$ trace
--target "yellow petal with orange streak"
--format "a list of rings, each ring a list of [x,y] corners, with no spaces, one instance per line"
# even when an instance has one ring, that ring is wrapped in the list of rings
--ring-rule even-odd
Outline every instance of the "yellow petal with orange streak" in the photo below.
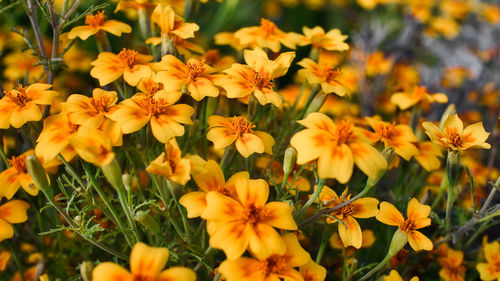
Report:
[[[216,149],[221,149],[226,147],[232,144],[237,139],[237,135],[231,130],[225,127],[212,127],[214,128],[210,128],[207,134],[207,139],[214,143],[214,148]]]
[[[199,30],[199,26],[197,24],[193,23],[181,23],[183,24],[171,32],[183,39],[192,38],[194,37],[194,32],[198,31]]]
[[[274,79],[275,78],[283,76],[286,74],[292,62],[295,57],[295,52],[284,52],[286,53],[282,53],[274,60],[274,64],[276,65],[270,74],[270,77]]]
[[[446,94],[442,93],[438,93],[431,95],[432,99],[436,102],[441,103],[446,103],[448,102],[448,98]]]
[[[68,35],[68,39],[74,39],[78,36],[81,40],[85,40],[89,37],[97,33],[99,29],[84,25],[83,26],[79,26],[75,27],[69,31]]]
[[[0,101],[0,129],[7,129],[11,126],[11,121],[10,121],[12,113],[15,109],[17,107],[16,104],[11,101],[10,98],[4,96]]]
[[[14,229],[11,224],[6,221],[5,220],[0,218],[0,242],[6,239],[12,238],[14,235]]]
[[[156,281],[195,281],[196,279],[196,275],[194,271],[192,269],[184,267],[179,266],[175,266],[168,269],[160,273],[156,279]]]
[[[255,224],[249,224],[248,229],[249,236],[248,249],[250,253],[258,259],[261,260],[265,259],[272,255],[281,255],[285,254],[286,250],[286,245],[283,240],[278,233],[274,228],[267,224],[261,223]]]
[[[337,82],[334,81],[329,83],[325,82],[321,83],[321,87],[324,93],[327,94],[334,93],[339,96],[342,97],[348,94],[349,93],[347,89],[341,84]]]
[[[202,218],[209,221],[213,221],[228,222],[238,220],[244,218],[244,210],[241,204],[235,200],[218,192],[214,191],[207,192],[206,200],[207,204],[201,215]]]
[[[11,253],[7,251],[3,251],[1,252],[0,253],[0,272],[5,270],[5,269],[9,262],[11,257]]]
[[[192,218],[199,217],[207,205],[206,200],[206,192],[190,192],[185,194],[179,199],[179,203],[186,208],[187,212],[187,216],[188,218]]]
[[[492,281],[498,278],[496,272],[496,268],[494,264],[484,263],[479,263],[475,266],[478,271],[480,275],[480,279],[483,280],[490,280]]]
[[[379,200],[375,198],[368,197],[364,197],[357,200],[350,204],[353,207],[352,216],[358,218],[366,218],[375,217],[379,212],[378,206],[379,202]]]
[[[210,237],[209,243],[211,247],[223,250],[228,260],[233,260],[239,258],[244,253],[247,248],[249,244],[250,238],[250,225],[241,221],[236,221],[228,222],[220,226]]]
[[[269,187],[266,181],[262,179],[255,179],[244,180],[243,178],[237,182],[235,188],[238,200],[245,207],[252,205],[256,207],[265,207],[269,194]]]
[[[232,197],[234,194],[234,198],[237,198],[236,193],[236,186],[241,184],[245,184],[246,181],[247,183],[250,177],[248,172],[246,171],[242,171],[244,172],[239,172],[231,176],[227,181],[225,186],[227,190],[231,193]]]
[[[315,129],[307,129],[300,131],[293,136],[290,141],[291,146],[297,150],[297,164],[300,165],[304,164],[316,159],[325,152],[326,149],[328,149],[329,140],[327,136],[325,136],[324,131]]]
[[[33,196],[37,196],[39,192],[39,188],[34,182],[30,175],[28,173],[24,173],[19,175],[20,181],[20,183],[24,191],[28,193],[29,195]]]
[[[217,97],[219,94],[219,90],[209,79],[202,77],[200,77],[189,83],[187,86],[188,91],[193,98],[197,101],[201,101],[203,98],[208,97]]]
[[[339,235],[343,243],[344,247],[352,246],[358,249],[362,246],[362,233],[359,224],[352,216],[348,215],[341,221],[344,223],[339,223],[338,226]]]
[[[461,144],[465,148],[482,148],[487,149],[491,148],[491,145],[485,142],[491,133],[486,132],[481,121],[468,126],[463,130],[462,137],[465,141]]]
[[[243,257],[233,260],[226,260],[220,265],[219,269],[223,277],[228,281],[263,281],[267,274],[263,270],[262,263],[254,259]]]
[[[391,270],[390,274],[386,276],[384,276],[384,281],[403,281],[403,280],[399,274],[396,270]]]
[[[103,86],[109,84],[114,81],[121,77],[125,71],[121,68],[115,65],[119,62],[115,61],[111,61],[109,65],[104,64],[100,64],[97,66],[95,66],[91,69],[90,74],[92,77],[98,79],[99,81],[100,86]]]
[[[263,153],[265,150],[264,144],[262,140],[262,139],[255,135],[250,133],[245,133],[236,139],[235,144],[238,151],[243,157],[248,158],[251,154],[256,153]]]
[[[423,122],[422,125],[425,130],[425,132],[429,137],[432,142],[438,144],[443,145],[443,142],[440,140],[443,136],[442,131],[432,122]]]
[[[275,143],[275,141],[273,137],[269,134],[265,132],[261,131],[254,131],[254,134],[258,136],[262,141],[264,145],[264,152],[271,155],[273,154],[272,148]]]
[[[166,115],[173,120],[179,123],[190,125],[194,124],[193,123],[191,119],[191,117],[194,113],[194,108],[186,104],[174,104],[176,105],[169,106],[166,110],[165,115]]]
[[[415,221],[419,219],[423,219],[428,217],[429,216],[431,211],[431,207],[427,205],[421,204],[418,199],[414,198],[412,198],[408,204],[407,211],[407,217]]]
[[[379,213],[376,215],[376,219],[385,224],[394,226],[398,226],[403,223],[404,223],[404,218],[402,214],[397,210],[395,206],[385,201],[380,203],[379,209]]]
[[[397,105],[401,110],[405,110],[418,103],[420,101],[417,99],[412,95],[406,94],[408,93],[399,92],[398,93],[394,93],[391,97],[391,102]]]
[[[218,163],[213,160],[208,160],[205,166],[206,170],[200,173],[194,174],[192,176],[198,187],[202,190],[206,192],[211,191],[216,191],[221,188],[225,187],[225,180],[223,172]]]
[[[154,80],[157,82],[162,83],[164,86],[165,91],[180,91],[184,85],[186,85],[189,81],[186,76],[184,74],[184,73],[169,71],[160,71],[154,76]]]
[[[459,118],[457,114],[452,115],[448,116],[443,124],[442,131],[446,133],[447,132],[451,130],[455,130],[460,134],[462,134],[463,130],[463,123],[461,119]]]
[[[167,143],[172,137],[181,136],[184,134],[184,126],[176,122],[165,114],[160,115],[152,117],[150,123],[152,132],[156,139],[162,143]]]
[[[307,276],[312,276],[312,280],[319,281],[323,281],[326,279],[326,275],[327,273],[325,268],[320,265],[316,263],[311,259],[306,264],[299,267],[299,271],[301,275],[305,278]]]
[[[352,152],[346,144],[342,144],[339,146],[330,148],[325,150],[324,153],[319,156],[318,163],[318,176],[323,179],[328,178],[333,178],[337,179],[341,183],[347,183],[351,177],[353,170],[354,164],[354,160]]]
[[[263,218],[262,223],[265,223],[277,228],[281,229],[290,230],[297,230],[297,225],[293,218],[292,214],[294,207],[285,202],[270,202],[265,205],[265,211],[267,215]]]
[[[132,275],[127,270],[120,266],[114,263],[110,262],[104,262],[95,267],[92,273],[92,281],[119,281],[131,279]]]
[[[38,121],[42,119],[42,113],[39,106],[37,105],[33,102],[28,102],[22,107],[18,107],[14,109],[10,118],[11,123],[14,128],[19,128],[21,127],[26,123],[30,121]]]
[[[361,171],[371,178],[376,178],[379,174],[379,173],[387,168],[387,162],[380,152],[368,143],[358,142],[350,143],[349,145],[353,154],[355,163]]]
[[[297,267],[306,265],[311,259],[311,257],[309,253],[303,249],[298,240],[296,235],[293,233],[288,233],[284,235],[283,234],[282,238],[286,246],[286,253],[289,258],[287,266],[292,267]]]
[[[488,262],[493,264],[494,263],[498,262],[498,254],[500,251],[500,243],[497,241],[493,241],[495,242],[484,244],[483,249],[485,257]]]
[[[189,181],[191,177],[190,176],[191,164],[189,160],[185,158],[180,160],[177,164],[173,173],[169,178],[171,181],[181,184],[179,185],[184,185]]]
[[[151,77],[153,73],[150,67],[146,65],[134,65],[129,69],[125,69],[123,73],[123,77],[126,82],[131,86],[135,86],[139,83],[141,79],[143,79]]]
[[[27,210],[30,208],[30,204],[24,201],[20,200],[12,200],[0,206],[0,218],[10,223],[20,223],[25,222],[28,218],[27,214]]]
[[[408,234],[408,241],[411,247],[416,251],[424,250],[429,251],[433,249],[433,245],[432,241],[423,234],[421,232],[414,230],[415,231],[410,231]]]
[[[335,130],[336,126],[332,120],[331,118],[330,118],[326,115],[322,113],[317,112],[313,112],[313,113],[308,114],[306,118],[302,120],[296,121],[300,124],[306,127],[306,128],[313,129],[323,130],[325,131],[332,132]]]
[[[132,29],[128,24],[114,20],[108,20],[104,22],[104,23],[100,28],[116,36],[121,36],[123,32],[124,33],[129,33],[133,30]]]
[[[151,247],[143,243],[139,242],[134,245],[134,246],[131,252],[130,257],[130,269],[133,274],[149,274],[153,276],[157,276],[165,266],[168,260],[169,255],[169,251],[165,248],[161,248]]]
[[[9,200],[10,200],[20,187],[19,173],[18,172],[14,167],[11,167],[7,169],[0,173],[0,200],[3,196],[4,197]]]

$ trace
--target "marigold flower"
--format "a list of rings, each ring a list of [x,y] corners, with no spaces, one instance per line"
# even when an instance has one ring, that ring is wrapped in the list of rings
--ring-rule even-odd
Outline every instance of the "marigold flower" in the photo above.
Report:
[[[208,122],[209,126],[207,135],[207,139],[213,142],[215,149],[222,149],[234,143],[238,151],[243,157],[247,158],[254,153],[264,153],[272,154],[272,147],[275,143],[273,137],[268,133],[261,131],[255,131],[252,129],[256,126],[247,121],[246,117],[242,116],[238,116],[230,118],[226,118],[221,116],[213,115],[208,118]]]
[[[325,30],[320,26],[316,26],[311,28],[304,26],[303,31],[304,35],[298,43],[299,47],[300,46],[312,45],[313,48],[326,50],[329,51],[344,51],[349,50],[349,45],[344,42],[348,37],[347,35],[343,35],[339,29],[332,29],[325,33]]]
[[[9,201],[18,190],[20,186],[29,194],[32,196],[36,196],[39,192],[39,188],[34,182],[27,170],[26,164],[25,160],[28,155],[34,155],[34,150],[28,150],[22,154],[9,160],[11,167],[5,170],[0,173],[0,199],[5,196]]]
[[[443,280],[448,281],[464,281],[466,269],[466,267],[462,264],[464,255],[462,251],[455,250],[451,249],[448,249],[445,257],[438,258],[438,261],[441,266],[441,270],[439,271],[439,275]]]
[[[492,146],[485,142],[489,135],[484,129],[482,122],[475,123],[464,128],[463,123],[457,114],[448,116],[443,125],[442,129],[441,129],[431,122],[425,122],[421,125],[426,129],[425,133],[428,135],[432,142],[446,148],[455,151],[463,151],[469,149],[488,149]]]
[[[391,97],[391,102],[397,105],[401,110],[405,110],[411,107],[420,103],[427,105],[435,102],[440,103],[447,103],[448,99],[446,95],[442,93],[429,94],[424,86],[415,86],[411,92],[400,92],[394,93]]]
[[[77,133],[68,140],[70,144],[76,152],[82,159],[99,167],[107,165],[115,158],[115,154],[112,150],[112,142],[108,135],[101,131],[96,129],[84,126],[81,126],[77,131]]]
[[[199,54],[203,54],[204,50],[201,46],[184,39],[174,34],[173,37],[173,42],[176,50],[179,55],[186,57],[192,57],[192,52]],[[162,38],[160,37],[150,37],[144,42],[147,44],[151,44],[154,46],[160,45],[162,42]]]
[[[383,142],[385,147],[390,147],[394,148],[395,153],[402,157],[409,162],[412,156],[416,155],[418,151],[417,147],[412,142],[419,142],[412,130],[408,125],[402,124],[396,125],[386,122],[380,120],[376,118],[370,117],[366,117],[367,122],[374,131],[374,133],[368,131],[367,137],[374,142],[381,141]]]
[[[69,121],[67,114],[63,113],[52,115],[45,119],[43,129],[37,140],[37,144],[35,148],[35,154],[44,164],[52,160],[60,153],[61,153],[68,162],[76,155],[76,153],[73,147],[70,143],[70,138],[77,134],[79,126]]]
[[[376,52],[369,54],[367,58],[366,59],[366,63],[365,67],[366,71],[366,75],[369,76],[383,75],[389,73],[392,67],[393,63],[393,59],[390,57],[385,57],[383,52],[379,51],[376,51]]]
[[[114,20],[105,20],[106,18],[103,11],[99,11],[96,13],[87,15],[85,19],[85,23],[86,25],[74,27],[68,34],[68,39],[74,39],[78,37],[83,40],[86,40],[87,38],[100,32],[108,32],[116,36],[120,36],[124,33],[130,33],[133,29],[127,24]]]
[[[303,76],[311,85],[320,84],[322,91],[326,94],[334,93],[340,96],[344,96],[350,92],[347,88],[339,79],[341,72],[340,70],[331,65],[330,65],[328,61],[324,62],[320,59],[318,63],[308,58],[305,58],[296,64],[300,65],[304,68],[298,71],[299,75]]]
[[[268,48],[275,53],[279,52],[281,48],[281,44],[291,49],[296,49],[296,44],[299,39],[298,34],[290,33],[286,33],[281,30],[272,22],[266,19],[262,18],[260,22],[260,26],[245,27],[240,29],[233,34],[235,38],[239,39],[239,44],[253,48],[257,47]]]
[[[231,68],[224,71],[228,76],[221,78],[215,83],[227,91],[227,98],[243,98],[253,94],[262,106],[271,103],[279,108],[282,103],[282,99],[274,90],[274,84],[272,80],[285,75],[291,63],[295,56],[295,52],[288,52],[280,54],[275,60],[269,60],[267,54],[261,49],[257,47],[253,50],[245,50],[244,55],[245,61],[247,65],[237,64],[233,64]]]
[[[6,239],[12,238],[14,235],[14,229],[12,224],[16,224],[24,222],[28,219],[27,212],[31,205],[26,202],[21,200],[11,200],[0,206],[0,242]]]
[[[227,196],[234,198],[236,198],[236,193],[235,186],[236,182],[242,179],[249,179],[249,175],[248,172],[239,172],[230,177],[226,183],[221,166],[213,160],[208,160],[205,166],[205,170],[200,173],[193,173],[192,178],[196,183],[200,190],[184,194],[179,200],[179,203],[187,209],[187,218],[192,218],[199,217],[207,205],[206,198],[208,192],[215,191]]]
[[[384,280],[385,281],[403,281],[402,277],[399,274],[396,270],[391,270],[390,274],[385,276],[383,276]],[[415,276],[410,279],[410,281],[419,281],[419,278]]]
[[[165,248],[160,248],[150,247],[143,243],[140,242],[135,244],[130,254],[130,271],[112,262],[105,262],[100,264],[93,270],[92,277],[93,281],[125,280],[170,281],[196,281],[196,275],[193,270],[185,267],[176,266],[162,271],[166,264],[169,257],[169,250]]]
[[[439,169],[441,165],[440,157],[443,157],[443,155],[441,147],[431,142],[428,141],[414,144],[418,148],[418,153],[414,155],[414,156],[417,161],[425,170],[430,171]]]
[[[311,259],[309,253],[304,250],[299,243],[294,233],[288,233],[279,238],[285,246],[284,251],[271,253],[269,256],[255,259],[243,257],[233,260],[225,260],[220,266],[220,271],[227,281],[258,281],[277,280],[304,281],[303,276],[294,268],[306,265]],[[314,274],[316,272],[309,271]]]
[[[336,124],[327,116],[321,113],[311,113],[304,119],[297,122],[307,128],[298,132],[291,138],[290,143],[298,152],[297,164],[301,165],[314,160],[318,159],[318,174],[320,178],[335,178],[341,183],[346,183],[351,177],[355,163],[363,172],[371,178],[376,178],[380,170],[387,169],[387,162],[380,152],[370,145],[368,141],[365,137],[362,129],[356,127],[348,121],[341,121]]]
[[[326,269],[320,265],[316,263],[311,259],[306,264],[299,267],[299,271],[305,281],[324,281],[326,277]]]
[[[121,102],[116,110],[112,113],[112,119],[120,124],[123,133],[128,134],[139,130],[150,122],[152,132],[156,139],[163,143],[167,143],[172,137],[184,135],[184,127],[180,124],[192,124],[191,117],[195,111],[191,106],[184,104],[173,104],[180,99],[182,92],[168,92],[154,87],[150,93],[140,93],[136,94],[132,97]]]
[[[53,85],[40,83],[35,83],[29,86],[25,87],[19,84],[16,88],[9,91],[4,91],[4,96],[0,101],[0,129],[7,129],[11,125],[15,128],[19,128],[29,121],[39,121],[42,117],[42,112],[39,105],[49,105],[53,104],[55,98],[59,93],[52,90],[47,90]]]
[[[176,35],[183,39],[190,38],[194,37],[194,32],[199,30],[199,26],[194,23],[186,23],[182,17],[176,15],[174,11],[170,5],[166,5],[159,3],[153,11],[151,17],[152,21],[158,25],[160,29],[163,36],[168,37],[174,35]]]
[[[479,263],[475,266],[480,275],[480,280],[491,281],[500,279],[500,269],[498,265],[500,262],[500,243],[497,241],[490,243],[483,243],[483,252],[486,259],[486,263]]]
[[[357,200],[329,214],[325,221],[328,223],[332,223],[339,222],[338,227],[339,235],[345,248],[352,246],[358,249],[362,247],[362,232],[359,224],[355,218],[368,218],[376,216],[379,212],[377,207],[379,202],[376,198],[366,197]],[[330,208],[347,201],[351,199],[351,194],[348,194],[348,188],[347,187],[339,198],[335,191],[326,186],[324,186],[319,196],[319,202],[326,208]]]
[[[238,258],[248,249],[257,259],[265,259],[274,254],[283,255],[286,251],[286,245],[277,232],[273,227],[288,230],[296,230],[297,226],[292,215],[293,207],[285,202],[267,202],[269,194],[269,186],[263,179],[251,180],[239,176],[235,183],[236,198],[232,198],[215,191],[210,191],[206,196],[207,205],[200,216],[207,221],[207,224],[216,224],[217,228],[209,231],[211,247],[223,250],[229,260],[234,260]]]
[[[241,44],[239,39],[235,37],[234,33],[230,32],[221,32],[216,34],[215,33],[214,40],[215,44],[218,45],[228,45],[232,47],[233,49],[237,50],[241,50],[247,47],[247,46]]]
[[[109,52],[101,52],[96,60],[90,63],[93,67],[90,72],[91,76],[99,80],[100,86],[106,85],[118,79],[123,75],[123,79],[131,86],[136,86],[141,79],[151,77],[153,73],[148,63],[153,60],[152,56],[140,54],[136,51],[124,48],[120,53],[116,54]]]
[[[22,52],[15,52],[8,54],[3,58],[3,62],[6,67],[3,72],[4,77],[11,81],[15,81],[19,79],[24,79],[25,76],[28,75],[28,81],[33,81],[36,79],[41,77],[44,73],[43,66],[38,64],[38,58],[33,55],[33,51],[32,49]]]
[[[9,251],[1,251],[0,254],[0,272],[3,271],[4,271],[10,260],[11,254]]]
[[[181,158],[181,151],[179,147],[175,138],[171,138],[165,145],[165,151],[167,152],[162,152],[157,158],[152,161],[146,169],[148,173],[164,176],[168,179],[179,184],[184,185],[189,181],[190,177],[191,164],[189,158]]]
[[[212,74],[216,71],[200,59],[192,58],[188,60],[186,64],[181,61],[172,55],[165,55],[160,62],[155,65],[162,70],[158,72],[155,77],[155,81],[163,83],[165,91],[180,91],[185,87],[187,91],[196,101],[200,101],[205,97],[217,97],[219,94],[219,90],[213,83],[217,76]]]
[[[412,198],[409,203],[407,209],[407,219],[405,220],[402,214],[391,204],[385,201],[380,203],[380,211],[376,218],[376,219],[385,224],[394,226],[398,226],[399,230],[406,234],[407,234],[410,246],[416,251],[425,250],[429,251],[433,249],[433,242],[423,234],[417,230],[431,225],[431,219],[428,217],[431,211],[431,206],[421,204],[416,198]]]

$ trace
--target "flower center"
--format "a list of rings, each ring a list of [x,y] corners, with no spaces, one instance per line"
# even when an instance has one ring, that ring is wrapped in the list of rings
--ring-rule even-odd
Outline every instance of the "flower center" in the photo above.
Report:
[[[137,102],[138,104],[152,115],[156,116],[160,114],[165,113],[169,105],[163,98],[155,99],[153,97],[154,94],[151,94],[147,97],[145,97]]]
[[[272,22],[266,19],[262,18],[260,24],[261,24],[260,28],[263,32],[265,35],[265,37],[275,34],[276,29],[277,29],[276,25]]]
[[[266,259],[263,263],[264,270],[267,276],[274,274],[280,273],[286,270],[287,268],[287,260],[284,256],[272,255]]]
[[[452,129],[447,132],[447,138],[450,144],[455,147],[457,148],[462,146],[463,140],[462,138],[456,129]]]
[[[256,126],[246,120],[245,117],[241,116],[239,117],[233,117],[232,122],[233,129],[237,135],[241,136],[242,135],[248,133],[253,133],[253,128]]]
[[[129,67],[133,66],[137,60],[138,52],[133,50],[127,49],[124,48],[118,55],[119,59],[126,65]]]
[[[377,124],[377,125],[375,128],[376,133],[380,136],[386,139],[392,139],[390,138],[394,135],[395,129],[394,131],[394,126],[387,124],[379,123],[381,124]]]
[[[249,80],[251,84],[253,84],[255,89],[272,88],[270,89],[274,88],[274,85],[270,80],[269,74],[256,72],[255,70],[252,70],[252,74]]]
[[[353,134],[352,125],[350,122],[342,120],[338,124],[335,129],[334,135],[336,138],[338,144],[343,144],[347,143]]]
[[[145,274],[140,273],[140,274],[135,273],[134,275],[133,273],[132,281],[154,281],[156,279],[155,276],[153,276]]]
[[[27,173],[27,169],[25,159],[26,161],[26,155],[22,155],[17,157],[13,157],[9,160],[10,165],[14,167],[18,172],[23,173]]]
[[[264,208],[255,206],[254,204],[251,204],[246,208],[244,216],[248,224],[254,224],[260,221],[262,217],[266,216],[265,215],[265,213]]]
[[[189,79],[194,79],[201,75],[205,70],[204,62],[202,60],[194,59],[195,60],[190,60],[187,64]]]
[[[98,11],[98,12],[92,15],[92,14],[87,15],[85,19],[85,24],[89,25],[92,27],[99,27],[103,25],[106,17],[103,11]]]
[[[108,108],[111,102],[111,100],[110,98],[106,96],[101,96],[103,97],[95,98],[91,98],[90,101],[91,105],[95,108],[97,112],[107,112],[108,110]]]
[[[14,90],[8,91],[4,91],[5,96],[9,97],[13,102],[20,106],[23,106],[30,101],[31,101],[31,99],[26,92],[27,87],[24,87],[20,84],[18,84],[16,88]]]
[[[403,224],[401,224],[399,228],[404,232],[409,232],[413,230],[414,230],[414,222],[409,218],[405,220]]]
[[[337,76],[340,74],[340,70],[338,69],[334,69],[333,67],[325,66],[324,66],[322,70],[323,71],[323,75],[322,75],[327,82],[331,82],[336,81]]]

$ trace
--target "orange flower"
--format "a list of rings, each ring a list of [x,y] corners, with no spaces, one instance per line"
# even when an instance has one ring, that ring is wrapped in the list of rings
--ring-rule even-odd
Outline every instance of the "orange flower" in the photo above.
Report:
[[[442,93],[429,94],[424,86],[415,86],[411,92],[400,92],[394,93],[391,97],[391,102],[397,105],[401,110],[405,110],[417,104],[422,103],[425,105],[430,104],[435,102],[442,103],[447,103],[448,99],[446,95]]]
[[[124,48],[118,55],[108,52],[101,52],[96,60],[90,63],[94,66],[90,72],[91,76],[99,80],[100,86],[106,85],[118,79],[123,75],[123,79],[131,86],[136,86],[141,79],[151,77],[153,73],[148,63],[153,60],[152,56],[140,54],[136,51]]]
[[[217,97],[219,94],[219,90],[213,83],[216,76],[211,74],[216,71],[200,59],[192,58],[185,64],[174,56],[172,55],[165,55],[160,62],[155,65],[162,71],[159,71],[155,77],[155,81],[163,83],[165,91],[179,91],[185,88],[190,95],[198,102],[207,96],[212,97]]]
[[[464,281],[465,276],[466,268],[463,264],[463,256],[464,258],[463,252],[456,250],[448,249],[445,257],[438,258],[438,261],[441,266],[441,270],[439,272],[439,276],[446,281]]]
[[[26,87],[19,84],[16,88],[9,91],[4,91],[4,96],[0,101],[0,129],[7,129],[11,125],[15,128],[19,128],[29,121],[39,121],[42,117],[42,112],[39,105],[49,105],[53,104],[55,98],[59,93],[48,89],[53,85],[40,83],[35,83]]]
[[[500,262],[500,244],[497,240],[491,243],[487,243],[486,240],[483,244],[483,249],[484,255],[486,259],[486,263],[477,263],[476,268],[480,274],[480,280],[491,281],[500,279],[500,269],[498,265]]]
[[[304,281],[324,281],[326,277],[326,269],[320,265],[316,263],[311,259],[306,264],[299,267],[299,271],[302,276]]]
[[[368,132],[367,137],[373,141],[373,142],[382,141],[385,147],[390,147],[394,148],[395,153],[402,157],[406,160],[409,161],[412,157],[418,153],[417,147],[411,142],[419,142],[410,126],[404,124],[394,125],[390,123],[382,121],[376,118],[370,117],[366,117],[366,119],[371,128],[375,131],[374,133]]]
[[[239,172],[230,177],[226,183],[223,172],[219,165],[213,160],[208,160],[203,171],[199,173],[193,173],[192,177],[201,191],[196,191],[185,194],[179,199],[179,203],[185,207],[187,211],[187,217],[192,218],[199,217],[207,205],[206,198],[208,192],[215,191],[232,198],[237,198],[236,195],[235,184],[243,178],[249,180],[249,176],[248,172]]]
[[[369,76],[383,75],[388,73],[391,69],[393,64],[393,59],[384,57],[384,53],[380,51],[376,51],[376,52],[369,54],[367,58],[366,59],[366,63],[365,67],[366,71],[366,75]]]
[[[344,247],[352,246],[358,249],[362,247],[362,232],[359,224],[355,218],[368,218],[376,216],[379,212],[377,207],[379,202],[376,198],[366,197],[358,199],[351,203],[329,214],[325,221],[328,223],[332,223],[339,222],[338,227],[338,231]],[[347,201],[351,199],[351,194],[348,194],[348,188],[346,188],[340,198],[335,191],[326,186],[324,186],[319,196],[320,204],[326,208],[330,208]]]
[[[10,261],[11,253],[7,251],[1,251],[0,254],[0,272],[5,270],[5,269],[9,262]]]
[[[0,199],[5,196],[9,201],[18,190],[20,186],[29,194],[32,196],[36,196],[39,192],[39,188],[34,182],[27,170],[25,161],[27,156],[35,154],[33,150],[28,150],[22,154],[9,160],[11,167],[5,170],[0,173]]]
[[[442,129],[438,128],[433,122],[425,122],[421,125],[425,128],[425,132],[429,137],[433,143],[437,144],[449,149],[460,152],[469,149],[488,149],[492,146],[485,142],[489,135],[484,129],[482,122],[479,122],[471,125],[464,128],[463,123],[460,119],[457,114],[448,116],[443,125]]]
[[[291,49],[296,49],[296,44],[299,39],[297,34],[291,33],[286,33],[281,30],[272,22],[266,19],[262,18],[259,26],[255,26],[242,28],[235,32],[234,37],[239,40],[239,45],[249,46],[250,48],[254,48],[258,47],[267,48],[276,53],[280,51],[281,47],[281,44]]]
[[[313,48],[326,50],[329,51],[344,51],[349,50],[349,45],[344,42],[348,37],[347,35],[343,35],[339,29],[332,29],[325,33],[325,31],[321,26],[317,26],[310,28],[304,26],[303,29],[304,37],[302,37],[298,44],[300,46],[312,45]]]
[[[398,226],[399,230],[406,234],[407,234],[409,245],[416,251],[425,250],[429,251],[433,249],[433,242],[423,234],[417,230],[431,225],[431,219],[428,217],[431,211],[431,206],[421,204],[416,198],[412,198],[408,204],[407,213],[408,218],[405,220],[402,214],[391,204],[385,201],[380,203],[380,211],[376,218],[381,222],[388,225]]]
[[[165,145],[165,149],[166,153],[162,152],[156,159],[152,161],[146,169],[148,173],[164,176],[173,182],[180,183],[178,184],[185,185],[190,178],[191,163],[190,165],[190,159],[181,157],[181,151],[179,147],[175,138],[171,138]]]
[[[60,153],[64,156],[65,160],[69,161],[77,154],[70,142],[71,137],[75,136],[78,130],[79,126],[71,122],[68,118],[67,114],[61,113],[60,114],[52,115],[45,119],[43,129],[37,140],[37,144],[35,148],[35,154],[44,164],[52,160]]]
[[[236,197],[232,198],[215,191],[210,191],[206,196],[207,205],[200,216],[206,220],[208,225],[216,223],[217,227],[209,231],[211,247],[223,250],[229,260],[234,260],[238,258],[248,249],[257,259],[265,259],[274,254],[284,254],[287,246],[273,227],[288,230],[296,230],[297,226],[292,216],[293,207],[285,202],[267,202],[269,194],[268,184],[263,179],[251,180],[239,176],[235,184]]]
[[[396,270],[391,270],[390,274],[385,276],[383,276],[384,280],[385,281],[403,281],[402,277],[399,274]],[[410,281],[419,281],[419,278],[415,276],[410,279]]]
[[[194,32],[199,30],[199,26],[194,23],[186,23],[182,17],[176,15],[174,11],[170,5],[166,5],[159,3],[153,11],[151,17],[152,21],[158,25],[161,31],[162,36],[169,37],[173,35],[176,35],[183,39],[190,38],[194,37]]]
[[[339,79],[340,74],[340,70],[336,69],[334,65],[331,65],[327,59],[326,61],[322,60],[320,55],[319,64],[309,58],[305,58],[298,63],[296,63],[304,68],[298,71],[299,75],[303,76],[311,85],[320,84],[322,91],[326,94],[334,93],[340,96],[343,96],[350,93],[347,88]]]
[[[76,134],[69,139],[70,144],[76,152],[82,159],[99,167],[108,165],[115,158],[115,154],[112,150],[112,142],[108,135],[104,132],[96,129],[84,126],[78,127],[78,129]]]
[[[261,49],[257,47],[253,50],[244,50],[244,58],[247,65],[237,64],[233,64],[231,68],[224,71],[228,76],[220,79],[216,83],[227,91],[227,98],[243,98],[253,94],[262,106],[271,103],[279,108],[282,103],[282,99],[274,90],[274,85],[273,80],[286,74],[291,63],[295,56],[294,52],[281,53],[275,60],[269,60],[267,54]]]
[[[279,238],[285,246],[284,251],[271,253],[269,256],[255,259],[243,257],[233,260],[225,260],[220,266],[220,271],[227,281],[267,281],[276,280],[299,281],[305,280],[300,273],[295,268],[300,266],[304,266],[311,261],[311,256],[301,247],[294,233],[288,233]]]
[[[227,118],[221,116],[213,115],[208,118],[208,122],[209,126],[207,135],[207,139],[213,142],[215,149],[221,149],[235,143],[237,151],[244,157],[247,158],[254,153],[261,153],[265,152],[272,155],[272,147],[274,144],[274,140],[272,136],[265,132],[252,130],[256,126],[251,123],[243,116]]]
[[[26,202],[21,200],[11,200],[0,206],[0,242],[6,239],[12,238],[14,235],[14,229],[12,224],[16,224],[24,222],[28,219],[27,212],[31,205]]]
[[[165,281],[196,281],[196,275],[193,270],[185,267],[176,266],[162,271],[166,264],[169,257],[169,251],[165,248],[160,248],[150,247],[143,243],[136,243],[133,248],[130,254],[130,272],[122,267],[112,262],[104,262],[95,267],[92,274],[92,281],[124,280]]]
[[[83,40],[85,40],[89,37],[100,32],[105,31],[117,36],[121,36],[123,32],[124,33],[129,33],[133,30],[129,25],[115,20],[105,20],[106,16],[105,16],[103,11],[99,11],[98,13],[86,15],[85,22],[86,25],[74,27],[68,34],[68,39],[74,39],[78,37]]]
[[[318,174],[320,178],[335,178],[341,183],[346,183],[352,176],[354,163],[367,175],[371,178],[376,178],[380,171],[387,168],[387,163],[384,157],[364,138],[364,134],[362,129],[356,127],[348,121],[341,121],[336,124],[328,117],[321,113],[311,113],[304,119],[297,122],[307,128],[298,132],[291,138],[290,143],[298,152],[297,164],[301,165],[314,160],[318,159]]]
[[[38,64],[38,58],[33,54],[33,50],[30,49],[23,52],[16,52],[10,53],[3,58],[3,62],[6,66],[3,72],[5,78],[11,81],[15,81],[19,79],[24,79],[27,74],[28,76],[28,81],[35,81],[35,79],[39,79],[44,73],[44,69],[43,66]]]
[[[437,170],[441,166],[441,162],[439,157],[443,157],[443,155],[441,147],[431,142],[427,141],[426,142],[414,143],[418,150],[418,153],[414,155],[415,158],[418,162],[424,169],[428,171]]]
[[[150,93],[138,93],[129,99],[122,101],[112,115],[112,119],[120,124],[123,133],[127,134],[138,131],[147,124],[150,123],[152,132],[156,139],[163,143],[167,143],[172,137],[184,135],[184,127],[180,123],[192,125],[191,117],[195,111],[191,106],[184,104],[173,104],[180,99],[182,92],[169,92],[153,87]]]

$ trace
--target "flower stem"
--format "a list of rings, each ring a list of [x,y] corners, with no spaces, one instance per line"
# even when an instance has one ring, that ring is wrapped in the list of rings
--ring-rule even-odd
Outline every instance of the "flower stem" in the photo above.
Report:
[[[318,183],[317,181],[317,186],[314,192],[308,200],[297,213],[297,216],[299,216],[304,212],[316,201],[320,194],[326,182],[326,179],[319,179]]]

